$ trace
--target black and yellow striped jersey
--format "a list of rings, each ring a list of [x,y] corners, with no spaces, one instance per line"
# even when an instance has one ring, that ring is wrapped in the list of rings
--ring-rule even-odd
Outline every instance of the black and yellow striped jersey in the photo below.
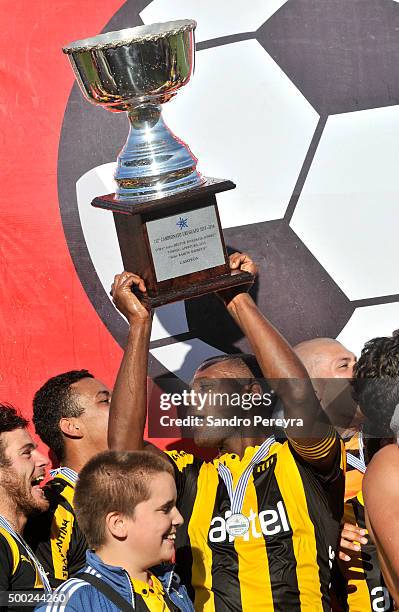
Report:
[[[45,493],[50,503],[49,510],[29,520],[24,532],[24,537],[31,547],[47,573],[51,585],[54,589],[85,566],[86,540],[79,528],[75,516],[73,506],[74,482],[62,474],[58,474],[45,487]]]
[[[361,545],[361,550],[357,558],[348,564],[346,579],[341,578],[336,586],[334,585],[340,607],[344,612],[392,612],[396,609],[385,585],[380,569],[375,545],[369,539],[367,545]],[[363,498],[361,491],[357,496],[345,502],[344,521],[360,527],[366,529]]]
[[[43,591],[43,584],[36,567],[26,550],[22,545],[7,529],[0,527],[0,591],[9,591],[13,592],[24,591],[31,591],[35,589],[39,592]],[[21,606],[15,608],[11,605],[0,608],[1,611],[6,610],[21,610]],[[30,608],[24,607],[25,610]],[[33,610],[34,604],[31,608]]]
[[[345,487],[345,501],[356,497],[362,489],[362,483],[365,467],[365,465],[362,471],[355,467],[352,462],[348,461],[348,453],[361,462],[359,447],[359,439],[361,435],[358,431],[349,440],[345,441],[345,447],[347,454],[347,465]]]
[[[249,520],[250,528],[246,534],[235,538],[227,533],[226,520],[231,513],[230,502],[226,487],[218,472],[219,461],[231,469],[234,486],[259,447],[248,447],[242,459],[233,454],[225,454],[211,462],[205,462],[183,452],[173,451],[167,452],[175,466],[179,509],[186,521],[177,534],[177,571],[187,585],[193,585],[196,611],[213,612],[296,612],[330,612],[329,584],[332,564],[338,544],[339,530],[343,509],[345,458],[343,443],[330,474],[321,475],[293,449],[292,444],[275,442],[265,457],[254,466],[245,494],[242,512]]]

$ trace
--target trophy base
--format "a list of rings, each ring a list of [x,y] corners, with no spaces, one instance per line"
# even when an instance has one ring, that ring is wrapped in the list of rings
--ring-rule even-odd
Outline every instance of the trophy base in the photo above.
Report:
[[[253,280],[253,276],[246,272],[234,270],[225,276],[215,279],[209,279],[205,281],[199,281],[195,284],[182,289],[166,291],[156,296],[145,296],[139,295],[141,301],[152,309],[173,302],[195,298],[208,293],[213,293],[227,289],[248,284],[252,284]]]
[[[156,307],[180,300],[188,299],[238,286],[252,283],[254,277],[250,273],[230,270],[229,263],[218,212],[215,194],[236,187],[231,181],[211,178],[206,178],[201,185],[176,194],[143,202],[128,200],[121,200],[114,194],[97,197],[92,202],[92,206],[112,211],[125,270],[136,274],[143,278],[147,289],[147,294],[137,294],[140,300],[152,307]]]
[[[186,209],[190,202],[208,197],[218,193],[234,189],[236,186],[232,181],[210,177],[201,177],[201,182],[182,191],[170,194],[159,194],[145,199],[132,197],[121,199],[117,193],[108,194],[96,197],[90,204],[94,207],[131,215],[143,214],[160,210],[166,210],[171,209],[172,205],[184,204]]]

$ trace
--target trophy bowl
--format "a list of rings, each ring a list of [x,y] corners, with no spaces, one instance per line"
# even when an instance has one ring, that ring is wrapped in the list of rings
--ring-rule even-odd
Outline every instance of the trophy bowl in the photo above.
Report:
[[[130,127],[128,138],[118,157],[115,178],[117,184],[116,199],[141,202],[156,198],[160,198],[200,186],[205,181],[196,169],[197,160],[188,147],[164,123],[161,112],[161,105],[169,100],[189,81],[194,70],[194,56],[195,52],[194,31],[197,23],[191,19],[142,26],[104,34],[73,42],[62,49],[69,58],[81,91],[88,101],[114,112],[127,111]]]

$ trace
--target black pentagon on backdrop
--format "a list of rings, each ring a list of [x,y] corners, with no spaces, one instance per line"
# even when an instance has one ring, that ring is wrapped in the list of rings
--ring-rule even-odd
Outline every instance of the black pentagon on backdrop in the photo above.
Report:
[[[230,251],[240,250],[249,253],[259,266],[259,281],[254,287],[252,294],[260,309],[286,337],[292,344],[319,336],[336,337],[348,321],[354,310],[349,300],[285,221],[279,220],[232,228],[224,230],[225,241]],[[238,348],[245,352],[249,350],[248,342],[243,338],[240,331],[230,319],[223,306],[214,296],[204,296],[197,299],[186,302],[186,311],[190,329],[194,330],[202,340],[226,352],[235,352]]]
[[[321,116],[399,104],[399,4],[390,0],[288,0],[276,13],[259,28],[256,35],[258,41],[277,63],[318,112]]]

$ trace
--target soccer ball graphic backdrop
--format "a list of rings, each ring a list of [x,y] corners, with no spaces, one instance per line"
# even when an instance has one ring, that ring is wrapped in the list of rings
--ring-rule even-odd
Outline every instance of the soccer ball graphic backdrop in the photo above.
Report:
[[[232,179],[238,184],[235,191],[217,196],[227,248],[249,252],[261,269],[253,294],[259,306],[292,343],[319,335],[337,337],[357,353],[367,338],[396,329],[399,312],[399,283],[395,268],[398,251],[396,202],[399,184],[396,166],[396,138],[399,134],[399,3],[388,0],[279,0],[243,2],[235,1],[156,0],[152,2],[128,0],[103,30],[109,31],[152,22],[192,17],[198,21],[196,67],[192,81],[163,111],[169,127],[188,144],[199,160],[199,169],[206,175]],[[75,85],[66,110],[59,151],[59,195],[64,228],[75,266],[92,303],[114,337],[122,344],[127,324],[114,308],[108,294],[113,275],[123,268],[111,213],[90,208],[91,198],[115,190],[112,178],[115,158],[127,135],[126,116],[107,113],[86,103]],[[169,305],[157,310],[151,344],[151,375],[174,372],[186,381],[203,357],[248,347],[213,295],[188,302]]]

